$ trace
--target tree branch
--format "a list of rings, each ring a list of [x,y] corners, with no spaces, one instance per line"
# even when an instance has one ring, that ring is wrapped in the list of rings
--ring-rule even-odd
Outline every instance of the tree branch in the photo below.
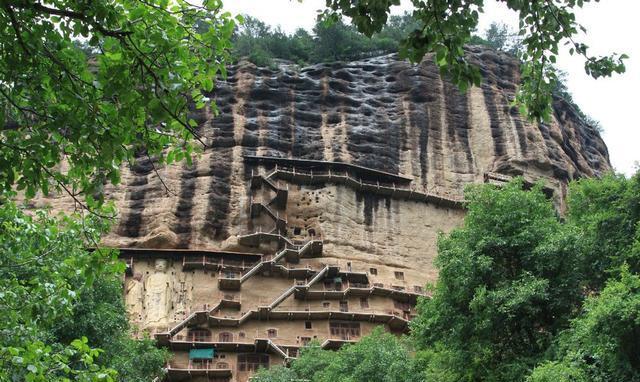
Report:
[[[26,46],[25,42],[22,38],[19,24],[16,18],[12,8],[7,4],[5,4],[5,10],[6,8],[8,14],[11,21],[12,26],[16,34],[16,39],[17,37],[18,42],[26,54],[31,55],[30,51]]]
[[[90,213],[98,217],[106,219],[113,219],[117,216],[111,216],[103,215],[95,211],[90,208],[84,203],[78,199],[77,195],[72,192],[69,189],[66,184],[61,181],[45,166],[38,160],[34,159],[37,156],[32,155],[28,150],[8,144],[4,142],[0,141],[0,145],[8,148],[11,150],[19,152],[30,157],[37,166],[57,183],[75,202]]]
[[[48,7],[38,3],[26,3],[24,4],[15,4],[14,7],[22,9],[31,9],[44,14],[53,15],[74,19],[88,23],[104,36],[117,37],[121,37],[133,33],[128,31],[114,30],[107,29],[92,19],[84,13],[53,8]]]

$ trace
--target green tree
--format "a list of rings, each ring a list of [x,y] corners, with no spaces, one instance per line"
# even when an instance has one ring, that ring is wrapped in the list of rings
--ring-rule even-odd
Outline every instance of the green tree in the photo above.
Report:
[[[624,72],[626,55],[593,56],[588,53],[588,45],[575,40],[579,30],[584,28],[576,22],[575,9],[590,1],[563,0],[559,1],[522,1],[500,0],[510,9],[519,14],[520,23],[519,33],[522,37],[522,50],[519,54],[521,61],[521,84],[516,99],[525,115],[538,119],[547,119],[551,114],[552,93],[557,77],[552,65],[556,61],[559,50],[565,42],[569,44],[569,53],[584,56],[586,73],[595,78]],[[481,72],[465,58],[464,45],[472,40],[473,34],[477,27],[480,14],[483,10],[484,0],[413,0],[414,9],[413,16],[420,23],[401,44],[401,53],[414,61],[419,61],[429,52],[435,53],[435,63],[463,90],[481,82]],[[391,6],[400,4],[400,0],[388,0],[376,1],[328,0],[324,17],[337,21],[342,15],[350,17],[358,30],[369,36],[381,31],[384,25],[388,22]]]
[[[249,16],[244,16],[244,23],[237,28],[233,36],[233,56],[236,60],[244,58],[259,66],[272,66],[275,59],[282,59],[292,61],[300,65],[312,63],[329,62],[341,60],[351,60],[374,56],[398,51],[400,40],[410,32],[417,24],[410,14],[399,16],[392,16],[388,24],[378,33],[369,38],[358,32],[353,26],[344,24],[343,22],[329,23],[317,21],[313,29],[313,35],[303,29],[299,29],[293,34],[289,35],[278,28],[273,28],[261,21]]]
[[[493,48],[516,56],[522,49],[521,42],[517,33],[511,30],[508,25],[502,23],[492,22],[488,28],[484,32],[484,38],[475,41]]]
[[[413,345],[417,350],[415,359],[391,336],[377,332],[356,345],[345,347],[336,353],[327,352],[316,346],[307,348],[290,369],[278,368],[260,373],[260,382],[305,380],[314,382],[387,380],[408,381],[419,380],[444,382],[473,381],[581,382],[640,381],[640,273],[638,258],[640,254],[640,200],[639,173],[629,178],[611,174],[598,179],[584,179],[570,184],[567,214],[560,219],[539,185],[527,192],[521,180],[516,180],[501,188],[490,185],[475,186],[467,189],[468,212],[462,227],[440,237],[436,262],[440,277],[432,290],[432,296],[419,301],[418,316],[411,324]]]
[[[504,24],[500,24],[492,22],[485,32],[485,38],[489,45],[495,49],[505,51],[508,43],[509,37],[509,31],[508,26]]]
[[[640,171],[628,179],[622,175],[609,174],[599,179],[583,179],[573,184],[570,188],[567,201],[568,207],[567,221],[583,234],[580,243],[582,247],[581,252],[585,254],[581,264],[585,264],[590,289],[596,291],[601,290],[607,278],[618,275],[622,265],[627,264],[632,272],[636,273],[640,272]]]
[[[300,378],[296,372],[292,369],[284,366],[276,366],[268,369],[260,369],[253,378],[253,381],[258,382],[299,382],[306,381]]]
[[[423,380],[414,358],[410,354],[406,346],[394,335],[387,333],[381,328],[376,328],[371,334],[361,339],[358,343],[344,346],[338,351],[322,350],[317,343],[303,349],[299,358],[293,362],[290,368],[275,368],[259,372],[255,378],[255,382],[294,382],[303,380],[315,382],[367,382],[371,381],[392,382],[417,382]]]
[[[555,333],[565,328],[572,313],[576,311],[582,298],[580,272],[576,272],[579,256],[576,250],[577,233],[561,224],[550,201],[546,199],[539,184],[530,191],[524,191],[522,181],[516,180],[501,188],[490,186],[478,186],[467,189],[468,211],[462,227],[439,239],[436,265],[439,270],[439,278],[433,290],[432,298],[422,300],[418,307],[419,316],[412,322],[412,335],[426,365],[427,380],[455,381],[522,381],[532,367],[542,359]]]
[[[125,268],[117,259],[116,252],[102,249],[90,252],[84,248],[96,242],[107,227],[102,221],[93,217],[84,220],[66,217],[55,220],[42,211],[36,211],[33,216],[26,214],[4,196],[0,201],[0,307],[4,317],[0,324],[0,381],[7,381],[125,381],[129,382],[147,381],[160,374],[164,361],[164,352],[155,349],[150,341],[137,341],[127,338],[128,328],[122,305],[119,277]],[[136,359],[136,366],[130,363]]]
[[[316,42],[317,46],[313,53],[315,57],[315,61],[331,61],[355,59],[365,50],[365,41],[354,29],[340,21],[333,23],[317,22],[313,30],[316,38]]]
[[[103,351],[96,363],[115,369],[118,373],[118,380],[129,382],[147,382],[163,375],[162,369],[168,357],[168,351],[155,347],[155,342],[147,338],[140,340],[133,339],[122,296],[122,273],[104,273],[94,281],[91,288],[84,288],[79,292],[77,300],[72,307],[71,312],[60,317],[53,325],[52,332],[57,341],[61,343],[66,343],[83,336],[87,338],[89,344]],[[79,285],[83,281],[79,278],[74,284]]]
[[[0,190],[7,190],[17,186],[31,196],[39,189],[46,193],[51,186],[75,196],[83,192],[88,204],[101,197],[102,184],[107,181],[119,182],[119,165],[141,150],[159,163],[168,163],[188,156],[194,149],[195,121],[187,120],[187,108],[191,103],[203,108],[206,93],[211,92],[216,76],[225,74],[230,38],[236,24],[228,13],[223,13],[221,0],[204,0],[202,7],[183,0],[128,0],[79,2],[70,0],[57,0],[45,3],[24,0],[20,1],[2,1],[0,8],[0,89]]]
[[[236,29],[232,38],[233,44],[233,57],[240,58],[246,57],[252,62],[259,66],[271,66],[274,55],[269,48],[267,39],[271,34],[271,28],[265,23],[253,17],[248,16],[244,16],[243,21],[240,27]]]
[[[527,382],[575,381],[579,382],[640,381],[640,276],[630,273],[628,267],[623,267],[620,277],[609,280],[601,294],[588,298],[583,309],[583,313],[571,323],[571,328],[560,335],[557,344],[557,351],[558,360],[546,363],[536,368]]]

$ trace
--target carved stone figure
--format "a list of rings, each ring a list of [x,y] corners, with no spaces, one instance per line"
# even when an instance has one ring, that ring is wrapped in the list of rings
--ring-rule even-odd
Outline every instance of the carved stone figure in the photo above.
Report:
[[[167,325],[172,301],[171,295],[173,290],[171,277],[166,273],[167,267],[167,261],[163,259],[157,259],[155,262],[155,273],[151,274],[145,281],[145,296],[144,301],[146,313],[145,326],[150,327],[155,327]]]
[[[134,322],[140,322],[142,319],[142,309],[144,301],[144,287],[142,281],[142,273],[135,273],[131,278],[127,280],[125,292],[125,301],[130,320]]]

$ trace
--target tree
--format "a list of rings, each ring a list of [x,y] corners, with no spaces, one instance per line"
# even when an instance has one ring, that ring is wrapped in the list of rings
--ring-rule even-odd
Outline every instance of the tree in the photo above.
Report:
[[[313,382],[396,381],[434,381],[443,382],[474,381],[579,382],[640,381],[640,271],[638,267],[640,251],[640,172],[629,179],[612,173],[599,179],[584,179],[570,184],[567,216],[560,218],[538,184],[528,192],[519,178],[501,188],[491,185],[478,185],[467,189],[468,210],[463,226],[439,238],[437,264],[440,279],[431,287],[432,295],[419,301],[418,316],[411,324],[411,345],[417,349],[415,357],[393,336],[377,331],[357,344],[345,347],[334,353],[325,351],[316,346],[305,348],[300,358],[292,363],[291,368],[275,368],[258,374],[257,382],[293,382],[304,380]]]
[[[586,73],[595,78],[624,72],[626,55],[593,56],[588,53],[588,45],[574,40],[579,29],[586,30],[576,22],[574,11],[588,1],[579,0],[541,1],[521,1],[501,0],[510,9],[518,13],[520,20],[519,33],[522,37],[523,50],[519,54],[521,61],[521,85],[515,99],[520,104],[523,114],[536,119],[547,119],[551,114],[552,92],[557,76],[552,66],[556,61],[560,47],[567,42],[570,54],[578,54],[584,57]],[[420,61],[426,53],[433,52],[436,64],[464,91],[471,85],[478,85],[481,80],[480,71],[465,58],[464,45],[470,41],[477,27],[480,14],[483,10],[484,0],[413,0],[414,9],[413,16],[421,24],[401,43],[401,53],[414,61]],[[342,15],[350,17],[358,30],[369,36],[380,31],[388,21],[391,5],[400,5],[400,0],[389,0],[375,1],[327,0],[328,9],[320,16],[338,21]]]
[[[405,345],[393,335],[385,332],[379,327],[355,344],[346,345],[337,351],[322,350],[316,342],[302,349],[300,357],[293,362],[290,369],[282,368],[275,368],[259,372],[255,378],[255,382],[294,382],[302,380],[317,382],[367,382],[371,381],[394,382],[398,381],[409,382],[417,382],[423,380],[414,358],[410,355]]]
[[[127,338],[129,332],[121,296],[121,284],[119,280],[124,270],[123,264],[117,260],[116,252],[102,249],[91,252],[84,248],[94,243],[107,228],[104,223],[93,217],[83,220],[68,217],[55,219],[40,211],[34,212],[34,216],[27,215],[3,195],[0,204],[0,282],[0,310],[4,313],[0,324],[0,381],[58,382],[75,381],[112,381],[135,382],[148,381],[160,374],[165,360],[165,352],[154,348],[150,340],[140,341]]]
[[[537,367],[527,381],[532,382],[543,382],[560,381],[573,382],[640,381],[640,276],[630,273],[628,268],[623,267],[620,277],[609,280],[601,294],[588,298],[583,309],[583,313],[571,323],[571,328],[560,335],[557,341],[556,360],[548,362]]]
[[[505,24],[501,23],[492,22],[488,28],[484,32],[485,37],[483,40],[483,44],[484,44],[498,50],[517,56],[520,51],[522,51],[522,45],[518,35]]]
[[[508,42],[509,36],[509,31],[508,26],[504,24],[500,24],[492,22],[485,32],[485,37],[490,46],[497,50],[505,51]]]
[[[54,324],[51,330],[55,339],[61,343],[67,343],[76,338],[86,337],[91,346],[101,349],[102,353],[97,360],[97,364],[112,368],[118,373],[118,380],[129,382],[147,382],[163,376],[162,368],[165,364],[169,354],[167,350],[157,348],[154,341],[148,338],[138,340],[133,338],[122,296],[122,272],[109,273],[103,272],[93,283],[90,288],[82,288],[69,313],[61,316]],[[81,280],[75,282],[80,284]]]
[[[232,38],[233,44],[233,53],[235,57],[246,57],[252,62],[259,66],[267,66],[271,64],[274,56],[269,50],[267,38],[271,33],[271,28],[265,23],[253,17],[244,16],[242,25],[236,29]]]
[[[225,74],[230,38],[236,23],[228,13],[222,13],[220,0],[204,0],[202,7],[183,0],[128,0],[79,2],[70,0],[57,0],[45,3],[28,0],[2,2],[0,9],[0,90],[0,190],[25,189],[28,197],[40,189],[47,194],[51,186],[75,197],[83,192],[87,203],[101,199],[102,184],[107,181],[118,184],[120,163],[133,159],[135,152],[152,157],[156,163],[169,163],[189,156],[194,149],[193,138],[199,140],[194,121],[187,119],[187,107],[203,107],[216,77]]]
[[[333,23],[317,22],[313,31],[316,37],[317,48],[315,49],[316,61],[333,61],[358,58],[358,52],[362,52],[364,47],[365,39],[359,39],[358,33],[352,28],[340,21]]]
[[[300,65],[315,63],[359,59],[398,51],[400,40],[417,24],[410,14],[399,16],[392,16],[386,26],[378,33],[369,38],[358,32],[355,28],[340,21],[333,23],[328,23],[318,20],[314,26],[312,35],[303,29],[299,29],[292,35],[287,34],[278,28],[273,28],[261,21],[249,16],[244,16],[244,23],[235,30],[232,41],[233,45],[232,54],[235,60],[244,58],[259,66],[272,66],[275,59],[284,59]]]
[[[528,191],[523,190],[523,181],[516,180],[501,188],[489,185],[473,187],[467,190],[468,211],[462,227],[439,239],[436,265],[440,271],[431,299],[423,299],[418,306],[418,316],[411,324],[412,335],[426,366],[426,379],[444,381],[522,381],[532,368],[542,359],[555,334],[566,327],[571,316],[578,308],[582,298],[581,290],[582,280],[580,272],[576,272],[579,256],[575,242],[579,237],[574,231],[561,225],[550,201],[546,199],[539,185]]]
[[[582,179],[571,186],[567,200],[568,208],[567,221],[582,233],[581,252],[585,254],[582,263],[586,265],[587,278],[589,282],[589,290],[600,291],[608,278],[618,276],[621,268],[625,263],[633,273],[640,273],[640,171],[628,179],[622,175],[609,174],[599,179]]]

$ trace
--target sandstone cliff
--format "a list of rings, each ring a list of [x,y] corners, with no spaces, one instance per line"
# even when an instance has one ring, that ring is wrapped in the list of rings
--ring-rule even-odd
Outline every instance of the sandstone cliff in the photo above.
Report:
[[[460,198],[465,184],[483,182],[487,173],[525,176],[528,180],[545,179],[561,201],[567,182],[578,177],[596,175],[610,168],[606,146],[596,131],[582,123],[570,105],[556,99],[553,121],[547,125],[526,122],[510,104],[518,81],[518,64],[502,53],[471,47],[470,58],[481,66],[484,79],[482,86],[463,94],[441,76],[429,57],[419,66],[387,56],[346,63],[322,64],[300,69],[285,65],[276,70],[262,68],[246,63],[230,68],[228,80],[219,82],[213,96],[221,114],[214,116],[209,106],[192,114],[208,147],[192,166],[181,164],[157,170],[170,190],[166,190],[148,159],[141,157],[132,167],[123,169],[122,185],[108,188],[109,197],[116,201],[121,219],[104,243],[118,247],[183,248],[238,248],[233,237],[250,229],[247,214],[249,194],[248,178],[255,167],[242,160],[247,155],[308,159],[351,163],[411,178],[414,189]],[[412,236],[411,223],[398,223],[398,213],[407,221],[427,219],[411,206],[405,207],[371,195],[344,196],[339,188],[312,197],[314,205],[308,204],[304,214],[324,219],[324,229],[352,231],[356,238],[348,245],[364,252],[379,252],[389,248],[387,237]],[[65,199],[42,200],[61,207],[72,207]],[[448,228],[460,219],[456,218],[441,228]],[[290,210],[289,218],[301,214]]]

